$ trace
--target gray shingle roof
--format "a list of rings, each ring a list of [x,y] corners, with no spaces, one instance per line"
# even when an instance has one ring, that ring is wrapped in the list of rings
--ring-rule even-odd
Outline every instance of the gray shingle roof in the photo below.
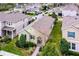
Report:
[[[0,12],[0,21],[7,21],[15,23],[20,21],[26,18],[26,15],[25,15],[21,13],[13,13],[15,12],[11,13],[6,13]]]

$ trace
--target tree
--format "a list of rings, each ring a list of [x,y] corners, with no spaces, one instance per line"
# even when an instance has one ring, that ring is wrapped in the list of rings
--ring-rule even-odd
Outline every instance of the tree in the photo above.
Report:
[[[57,14],[56,16],[55,12],[53,12],[52,15],[53,18],[57,18]]]
[[[44,5],[43,5],[41,9],[42,11],[46,11],[50,8],[48,6]]]
[[[56,16],[55,12],[54,12],[51,14],[48,15],[54,17],[52,18],[57,18],[57,14]]]
[[[21,48],[25,48],[26,44],[26,35],[22,34],[21,34],[20,38],[16,43],[17,46]]]
[[[62,39],[61,42],[60,47],[62,54],[63,54],[67,55],[69,51],[69,44],[66,39]]]
[[[0,11],[6,11],[15,7],[15,4],[9,3],[4,3],[6,4],[1,3],[0,6]]]

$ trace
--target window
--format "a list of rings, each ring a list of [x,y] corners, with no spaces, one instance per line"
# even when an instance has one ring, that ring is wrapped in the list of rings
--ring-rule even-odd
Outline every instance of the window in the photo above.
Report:
[[[12,22],[7,22],[7,25],[10,25],[8,26],[12,25]]]
[[[69,43],[69,49],[75,50],[76,48],[76,47],[75,43]]]
[[[75,38],[75,32],[68,32],[68,37],[72,37]]]
[[[58,13],[59,16],[62,16],[62,13]]]
[[[31,35],[30,34],[30,39],[35,39],[35,36]]]
[[[72,49],[75,50],[75,45],[76,44],[72,43]]]

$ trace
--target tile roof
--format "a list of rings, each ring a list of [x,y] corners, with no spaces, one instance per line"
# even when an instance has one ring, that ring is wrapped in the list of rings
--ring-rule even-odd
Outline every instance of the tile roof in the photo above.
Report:
[[[51,28],[52,30],[53,21],[54,23],[54,18],[53,18],[49,16],[44,16],[41,18],[36,22],[32,25],[33,28],[42,33],[46,35],[49,35],[50,33]]]
[[[63,9],[64,10],[69,10],[74,11],[72,10],[78,11],[79,9],[76,5],[72,4],[67,4],[69,5],[65,5]]]
[[[78,24],[79,22],[79,16],[72,16],[74,17],[70,16],[64,16],[63,19],[62,24],[63,28],[66,28],[71,26],[74,25],[74,26]]]

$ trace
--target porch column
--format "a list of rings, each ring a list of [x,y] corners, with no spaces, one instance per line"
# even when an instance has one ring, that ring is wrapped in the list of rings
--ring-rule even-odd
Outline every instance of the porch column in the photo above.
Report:
[[[13,39],[14,34],[13,36],[13,30],[12,32],[11,30],[12,34],[11,33],[12,37],[11,38]]]

